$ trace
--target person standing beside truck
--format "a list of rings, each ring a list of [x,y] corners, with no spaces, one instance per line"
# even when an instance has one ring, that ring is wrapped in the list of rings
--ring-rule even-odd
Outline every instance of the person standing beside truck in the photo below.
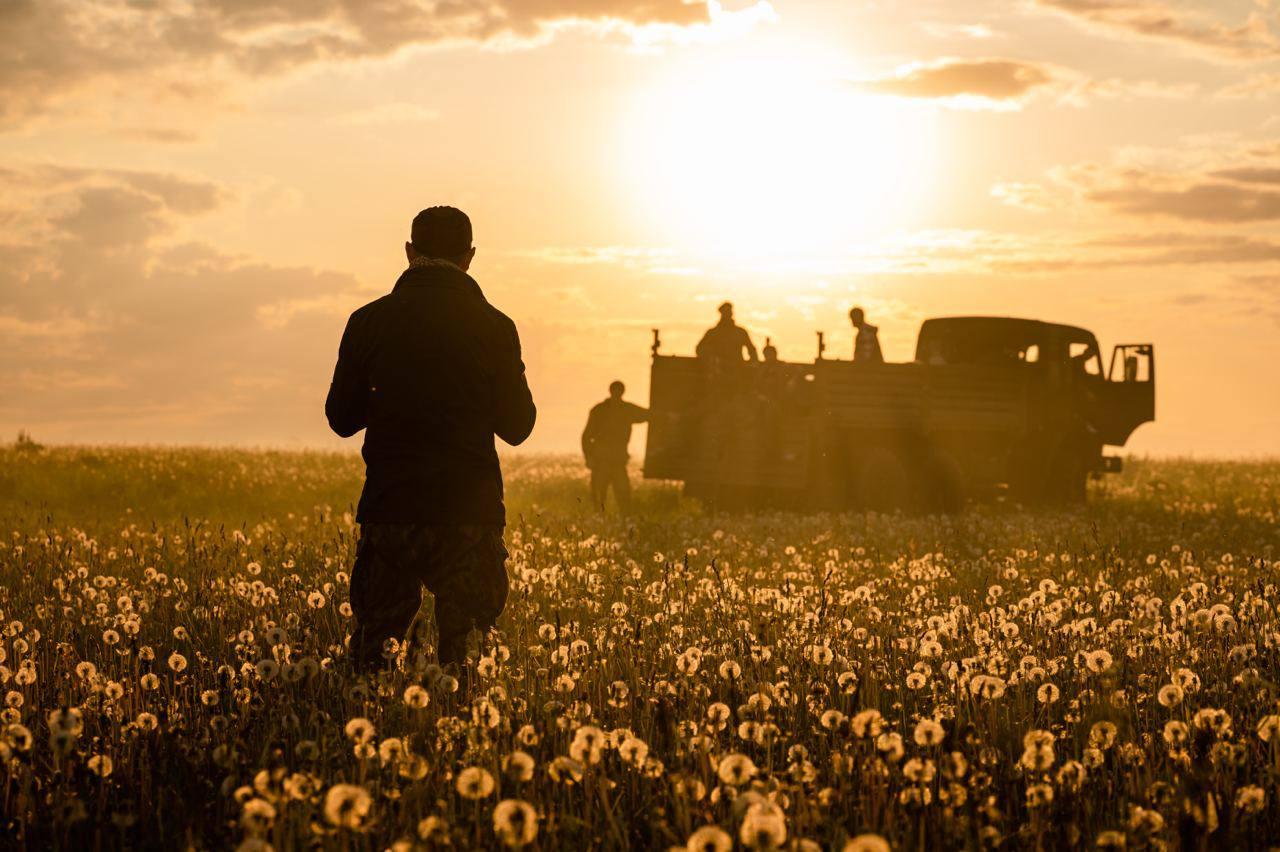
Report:
[[[627,466],[629,459],[628,447],[633,424],[647,422],[649,414],[647,409],[624,400],[625,385],[616,380],[609,385],[609,398],[595,405],[591,410],[581,440],[583,455],[591,474],[591,491],[594,504],[599,511],[604,511],[609,490],[612,489],[620,511],[625,514],[630,510],[630,484]]]

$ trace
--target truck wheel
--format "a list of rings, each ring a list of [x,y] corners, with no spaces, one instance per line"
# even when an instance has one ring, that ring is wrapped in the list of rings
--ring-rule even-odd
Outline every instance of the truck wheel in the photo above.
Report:
[[[899,453],[885,447],[875,447],[863,454],[857,464],[853,480],[852,495],[854,506],[879,512],[912,511],[919,508],[919,490],[915,475],[910,467]]]
[[[1076,444],[1067,443],[1059,447],[1052,457],[1048,466],[1044,492],[1051,503],[1062,505],[1077,505],[1085,502],[1087,491],[1088,467],[1085,451]]]
[[[937,454],[927,461],[922,482],[922,492],[919,497],[920,505],[929,512],[943,514],[957,513],[963,509],[965,502],[965,493],[963,471],[953,458],[946,454]]]

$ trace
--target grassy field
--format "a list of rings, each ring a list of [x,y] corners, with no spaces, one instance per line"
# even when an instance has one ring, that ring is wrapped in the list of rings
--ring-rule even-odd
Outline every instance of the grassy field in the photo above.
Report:
[[[643,485],[631,520],[588,512],[584,473],[571,459],[508,459],[511,596],[476,690],[466,699],[451,679],[406,660],[391,677],[368,684],[353,680],[344,663],[347,581],[357,531],[350,516],[363,472],[356,456],[208,450],[105,449],[0,450],[0,759],[4,763],[0,844],[38,848],[268,849],[583,848],[684,849],[1188,848],[1265,849],[1280,841],[1280,571],[1280,463],[1132,462],[1124,475],[1097,486],[1087,508],[1047,514],[989,505],[954,517],[702,513],[670,486]]]

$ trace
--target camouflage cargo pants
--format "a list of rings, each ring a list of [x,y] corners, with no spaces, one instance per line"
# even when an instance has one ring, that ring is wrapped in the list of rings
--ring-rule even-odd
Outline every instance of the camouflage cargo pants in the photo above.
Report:
[[[509,592],[505,561],[508,556],[499,526],[443,526],[374,523],[362,525],[351,581],[350,600],[355,624],[350,641],[350,651],[357,670],[371,670],[385,665],[383,650],[387,639],[404,640],[421,606],[423,585],[434,597],[440,665],[462,664],[465,659],[468,633],[474,628],[483,632],[491,628],[504,607]]]

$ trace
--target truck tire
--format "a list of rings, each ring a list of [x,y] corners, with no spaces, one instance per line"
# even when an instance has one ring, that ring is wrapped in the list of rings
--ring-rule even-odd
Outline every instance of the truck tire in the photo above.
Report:
[[[963,511],[966,498],[963,471],[954,458],[945,453],[937,453],[927,458],[921,481],[920,505],[923,510],[938,514],[949,514]]]
[[[858,508],[880,512],[905,511],[917,511],[920,507],[920,484],[915,472],[901,453],[888,447],[873,447],[860,455],[855,463],[852,480],[851,496],[853,505]]]
[[[1074,442],[1063,442],[1052,455],[1047,466],[1043,492],[1047,498],[1047,502],[1053,505],[1079,505],[1086,501],[1089,467],[1087,450],[1082,446]]]

